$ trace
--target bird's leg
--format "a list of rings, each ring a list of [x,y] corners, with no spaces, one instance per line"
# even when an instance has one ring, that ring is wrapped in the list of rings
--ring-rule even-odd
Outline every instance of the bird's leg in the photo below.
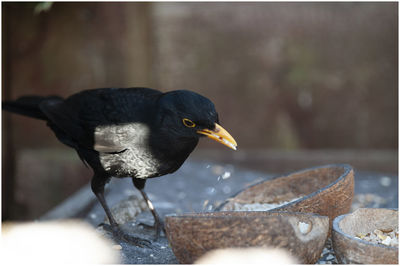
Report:
[[[147,195],[144,191],[145,190],[140,190],[140,191],[150,210],[154,218],[154,223],[153,227],[154,227],[156,231],[155,237],[156,241],[160,236],[161,230],[163,230],[165,234],[165,231],[164,224],[162,220],[159,216],[150,200],[149,199]]]
[[[152,203],[145,192],[144,189],[145,184],[146,180],[142,179],[132,178],[135,187],[139,190],[142,195],[142,196],[151,212],[154,218],[154,225],[151,227],[155,228],[156,233],[155,236],[156,241],[160,236],[161,230],[163,230],[165,234],[165,229],[164,224],[162,220],[156,211]],[[141,225],[147,226],[149,226],[145,224]]]
[[[103,224],[104,229],[111,232],[116,238],[120,239],[137,246],[144,247],[150,247],[150,241],[140,238],[128,235],[128,234],[123,232],[119,227],[118,223],[115,220],[106,202],[104,195],[104,187],[106,183],[107,179],[100,176],[95,175],[91,182],[91,187],[93,192],[96,196],[105,211],[110,223],[110,226]]]

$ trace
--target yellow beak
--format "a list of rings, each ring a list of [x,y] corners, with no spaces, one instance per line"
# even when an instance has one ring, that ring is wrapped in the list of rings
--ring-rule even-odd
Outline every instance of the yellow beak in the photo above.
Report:
[[[213,130],[206,129],[200,130],[197,131],[197,133],[205,135],[210,138],[222,144],[227,146],[232,149],[235,150],[237,149],[237,144],[233,137],[222,127],[216,123],[215,124],[215,129]]]

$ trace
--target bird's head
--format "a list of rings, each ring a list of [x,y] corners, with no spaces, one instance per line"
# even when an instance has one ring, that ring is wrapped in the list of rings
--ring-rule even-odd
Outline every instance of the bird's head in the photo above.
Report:
[[[165,93],[160,99],[159,102],[160,111],[159,113],[162,126],[167,129],[170,133],[182,138],[198,138],[204,136],[206,136],[218,142],[227,146],[232,149],[236,150],[237,144],[233,137],[223,128],[219,124],[218,114],[215,109],[214,104],[209,99],[194,92],[185,90],[178,90]]]

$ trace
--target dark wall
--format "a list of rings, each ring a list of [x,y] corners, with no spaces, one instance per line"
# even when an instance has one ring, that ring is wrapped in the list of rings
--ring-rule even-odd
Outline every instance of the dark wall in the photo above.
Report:
[[[388,149],[397,148],[397,89],[398,55],[397,3],[292,3],[194,4],[159,4],[155,25],[159,64],[157,70],[159,83],[169,89],[177,87],[194,88],[212,97],[223,114],[222,119],[237,136],[241,147],[249,147],[303,149],[339,148],[358,149]]]
[[[3,3],[3,12],[7,20],[3,25],[3,40],[8,61],[2,73],[11,75],[5,88],[12,98],[26,94],[59,94],[65,96],[83,89],[111,86],[149,86],[164,90],[191,89],[207,95],[215,101],[223,123],[235,134],[241,147],[286,148],[335,148],[390,149],[397,148],[397,46],[397,3],[152,3],[55,3],[49,11],[35,15],[31,4]],[[16,135],[28,126],[33,127],[29,138],[24,138],[17,144],[21,146],[42,146],[44,141],[52,145],[56,142],[44,127],[38,127],[36,121],[24,119],[22,124],[16,123]]]

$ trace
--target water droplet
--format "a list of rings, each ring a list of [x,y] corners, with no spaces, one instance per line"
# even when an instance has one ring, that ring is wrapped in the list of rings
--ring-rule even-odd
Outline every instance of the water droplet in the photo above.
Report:
[[[180,192],[179,192],[177,196],[178,196],[178,199],[185,199],[186,197],[186,193],[182,191]]]
[[[224,194],[229,194],[231,191],[231,187],[229,186],[224,186],[223,189],[222,188]]]
[[[231,175],[231,173],[227,171],[225,171],[222,176],[222,179],[226,179],[230,177]]]
[[[385,187],[389,187],[391,184],[391,178],[386,176],[382,177],[380,179],[380,184]]]
[[[210,195],[212,195],[216,193],[216,189],[213,187],[207,187],[206,189],[206,193]]]

